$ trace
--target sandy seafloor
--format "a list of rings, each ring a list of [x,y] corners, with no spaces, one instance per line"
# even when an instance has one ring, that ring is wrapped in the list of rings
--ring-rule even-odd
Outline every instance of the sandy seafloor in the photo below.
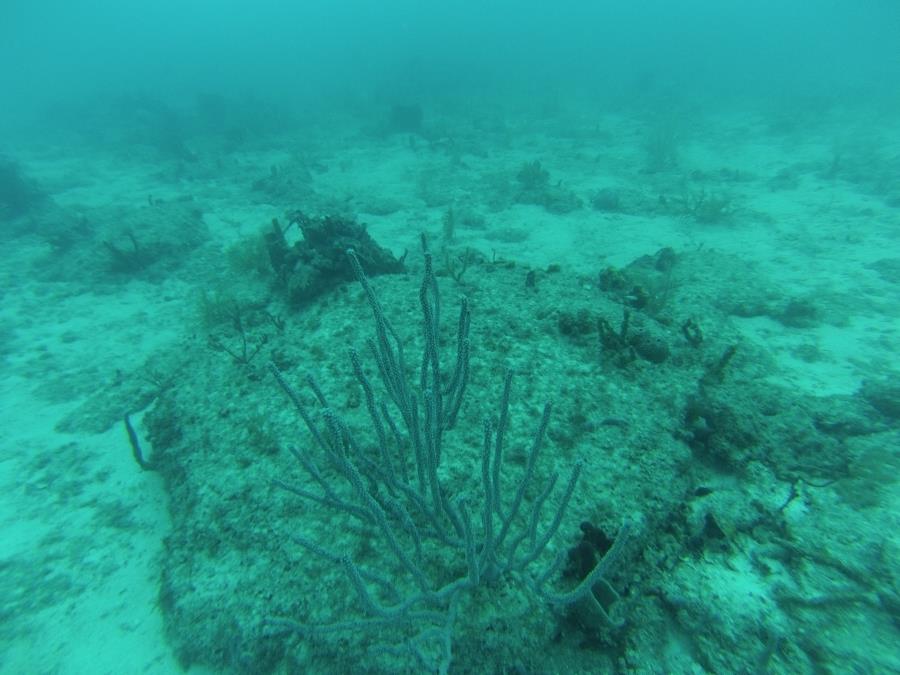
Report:
[[[173,273],[152,277],[121,275],[98,287],[70,275],[34,274],[52,252],[39,235],[17,232],[0,246],[2,370],[0,374],[0,521],[2,525],[0,671],[11,673],[166,673],[180,670],[164,639],[158,595],[160,550],[169,527],[165,493],[158,477],[135,466],[121,423],[91,433],[66,431],[59,423],[99,389],[113,387],[153,356],[198,332],[197,286],[229,245],[256,234],[291,208],[306,208],[304,195],[316,194],[312,213],[332,202],[355,214],[378,242],[394,251],[416,250],[420,230],[439,238],[447,204],[478,213],[477,226],[458,223],[453,243],[541,270],[557,262],[591,283],[604,266],[621,266],[668,245],[677,251],[712,249],[750,261],[769,282],[803,298],[841,297],[841,315],[796,328],[762,317],[735,319],[744,340],[767,353],[777,366],[770,378],[811,395],[854,394],[866,378],[897,377],[900,329],[900,125],[887,112],[850,108],[777,115],[739,110],[699,116],[677,126],[677,156],[668,167],[647,171],[647,122],[625,112],[603,113],[578,106],[539,118],[496,113],[478,121],[427,112],[428,136],[368,133],[374,121],[356,118],[311,122],[290,133],[271,134],[227,150],[211,136],[187,137],[191,159],[169,158],[142,141],[47,139],[6,147],[6,153],[64,212],[94,214],[100,209],[138,210],[151,200],[172,201],[189,196],[202,212],[209,238]],[[583,200],[582,208],[556,215],[538,205],[513,203],[495,211],[479,201],[485,176],[505,174],[512,179],[523,163],[535,160]],[[697,222],[687,214],[641,211],[641,205],[682,190],[728,196],[725,222]],[[894,476],[884,476],[890,486],[862,517],[896,557],[900,498]],[[298,199],[271,199],[251,187],[255,180],[299,166],[309,177]],[[627,206],[611,212],[591,208],[591,194],[601,188],[619,189]],[[893,259],[893,278],[882,262]]]

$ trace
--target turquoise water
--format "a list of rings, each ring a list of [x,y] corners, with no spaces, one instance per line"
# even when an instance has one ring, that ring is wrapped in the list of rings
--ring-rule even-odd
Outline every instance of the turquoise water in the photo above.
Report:
[[[889,2],[740,3],[458,3],[125,3],[72,6],[9,2],[0,11],[0,294],[0,609],[0,673],[900,673],[898,560],[900,189],[900,8]]]

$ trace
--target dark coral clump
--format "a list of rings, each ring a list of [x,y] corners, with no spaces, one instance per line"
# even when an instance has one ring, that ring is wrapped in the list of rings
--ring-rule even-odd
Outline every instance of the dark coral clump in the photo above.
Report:
[[[569,549],[567,557],[567,564],[563,573],[564,578],[573,578],[580,581],[586,578],[596,564],[609,551],[615,539],[609,537],[599,528],[589,522],[585,521],[580,524],[580,528],[582,535],[577,544]]]
[[[304,304],[337,285],[353,279],[353,270],[347,263],[347,250],[352,248],[370,275],[402,272],[404,268],[403,258],[397,258],[388,250],[378,245],[367,232],[365,225],[339,216],[311,217],[297,211],[288,215],[288,226],[283,228],[277,220],[272,222],[272,228],[266,236],[266,244],[270,261],[275,272],[280,286],[284,289],[291,304],[297,306]],[[293,225],[297,225],[302,233],[302,239],[292,244],[288,243],[285,234]]]

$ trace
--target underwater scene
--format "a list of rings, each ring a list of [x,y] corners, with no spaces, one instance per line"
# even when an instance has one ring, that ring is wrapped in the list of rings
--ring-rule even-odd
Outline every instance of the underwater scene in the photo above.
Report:
[[[0,674],[161,674],[872,674],[900,673],[900,6],[887,0],[497,2],[208,0],[41,2],[5,0],[0,15]]]

